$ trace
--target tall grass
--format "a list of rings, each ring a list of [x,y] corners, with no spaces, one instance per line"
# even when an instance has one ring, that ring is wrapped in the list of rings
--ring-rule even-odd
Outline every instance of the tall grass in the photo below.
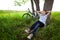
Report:
[[[0,12],[1,13],[0,16],[0,40],[27,40],[26,36],[27,38],[27,34],[25,34],[24,30],[32,25],[36,20],[37,19],[26,19],[22,18],[22,15],[26,12],[15,12],[17,11],[12,12],[4,11],[5,12]],[[51,20],[50,24],[43,28],[38,28],[38,32],[37,30],[36,34],[32,40],[60,40],[60,18],[59,20],[60,16],[60,12],[52,12],[51,16]]]

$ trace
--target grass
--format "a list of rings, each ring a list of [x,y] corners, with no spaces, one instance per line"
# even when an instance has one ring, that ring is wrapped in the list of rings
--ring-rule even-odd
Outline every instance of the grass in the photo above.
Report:
[[[28,40],[26,38],[27,34],[25,34],[24,30],[33,24],[36,20],[37,19],[30,19],[26,20],[28,19],[23,19],[22,16],[25,12],[21,12],[13,11],[0,11],[0,40]],[[60,12],[52,12],[51,16],[51,20],[50,24],[43,28],[39,28],[37,32],[36,33],[36,34],[32,40],[60,40],[60,18],[59,20],[60,16]]]

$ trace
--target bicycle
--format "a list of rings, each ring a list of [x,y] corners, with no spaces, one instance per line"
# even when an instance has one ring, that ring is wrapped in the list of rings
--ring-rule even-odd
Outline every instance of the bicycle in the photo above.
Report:
[[[22,18],[28,18],[26,19],[32,18],[36,18],[36,13],[32,13],[29,8],[28,9],[27,13],[23,14]]]

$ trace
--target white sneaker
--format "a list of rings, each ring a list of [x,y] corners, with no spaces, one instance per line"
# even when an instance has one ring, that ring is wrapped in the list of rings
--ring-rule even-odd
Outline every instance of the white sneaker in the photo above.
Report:
[[[26,33],[29,34],[30,33],[30,29],[25,30]]]
[[[31,39],[33,36],[33,34],[31,34],[26,38]]]

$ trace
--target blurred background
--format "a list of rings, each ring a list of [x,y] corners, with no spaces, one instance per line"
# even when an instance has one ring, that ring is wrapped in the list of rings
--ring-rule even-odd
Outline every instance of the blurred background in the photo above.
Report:
[[[26,1],[22,2],[22,0],[0,0],[0,10],[18,10],[18,11],[24,11],[27,10],[27,8],[30,8],[31,9],[31,3],[30,0],[26,0]],[[60,11],[60,6],[59,5],[60,4],[60,1],[59,0],[54,0],[53,8],[52,8],[52,11]],[[44,0],[40,0],[40,8],[42,10],[43,9],[43,5],[44,5]],[[16,1],[18,1],[16,2]],[[17,2],[19,2],[17,3]]]

